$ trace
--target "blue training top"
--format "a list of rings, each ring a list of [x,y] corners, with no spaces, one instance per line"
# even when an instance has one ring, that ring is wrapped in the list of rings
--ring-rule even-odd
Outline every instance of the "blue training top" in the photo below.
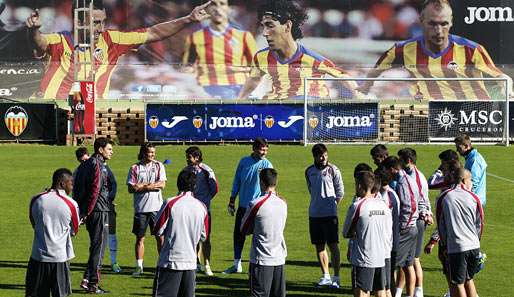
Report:
[[[262,169],[269,168],[273,168],[273,166],[269,160],[265,159],[259,159],[252,156],[246,156],[241,159],[238,165],[235,175],[232,190],[231,197],[236,197],[239,193],[239,207],[247,208],[251,201],[259,197],[261,193],[259,181],[259,174]]]
[[[486,170],[487,164],[485,160],[481,154],[476,149],[472,149],[465,157],[465,168],[471,172],[472,180],[472,192],[476,194],[480,199],[482,206],[485,207],[486,203]]]

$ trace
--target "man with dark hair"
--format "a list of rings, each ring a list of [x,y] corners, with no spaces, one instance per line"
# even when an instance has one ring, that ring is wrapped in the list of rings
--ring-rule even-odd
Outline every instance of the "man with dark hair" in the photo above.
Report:
[[[112,269],[116,273],[120,273],[122,269],[117,262],[117,248],[116,225],[116,215],[114,200],[116,196],[117,190],[117,183],[114,175],[112,171],[106,163],[105,164],[108,174],[108,178],[109,200],[111,201],[109,215],[109,247]],[[91,157],[90,156],[87,147],[80,147],[75,151],[75,155],[78,162],[82,163]],[[76,169],[73,175],[75,179]]]
[[[381,166],[388,174],[391,174],[396,182],[396,188],[395,190],[398,195],[400,203],[399,218],[399,232],[400,232],[397,256],[395,260],[396,265],[403,270],[406,280],[406,295],[410,297],[414,296],[416,280],[416,276],[413,264],[415,256],[418,231],[416,224],[419,215],[418,204],[418,200],[420,196],[419,189],[416,185],[416,181],[402,169],[400,161],[397,157],[391,156],[382,161]],[[402,293],[402,288],[398,287],[399,281],[397,280],[397,287],[395,291],[395,296],[399,297]]]
[[[405,148],[398,151],[399,159],[403,170],[411,177],[415,180],[415,185],[417,186],[419,195],[418,200],[418,204],[419,216],[416,225],[418,229],[418,233],[416,247],[414,262],[414,268],[416,275],[415,297],[423,297],[423,272],[420,260],[420,258],[423,248],[423,237],[427,225],[431,225],[433,222],[431,207],[429,196],[429,190],[427,181],[423,173],[416,167],[417,155],[415,150],[411,148]],[[399,287],[403,289],[404,285],[404,276],[400,272],[399,279]]]
[[[339,273],[340,267],[340,256],[339,247],[337,206],[344,196],[344,186],[340,170],[334,165],[328,162],[328,148],[323,144],[318,142],[312,149],[314,164],[306,168],[305,175],[308,190],[310,194],[309,219],[309,228],[311,243],[315,246],[318,259],[322,273],[318,286],[330,286],[338,289],[340,285]],[[334,272],[333,279],[330,278],[328,255],[325,246],[328,245],[331,255],[331,261]]]
[[[480,240],[483,229],[484,215],[479,197],[470,191],[471,185],[471,175],[469,171],[457,166],[448,171],[447,180],[451,187],[440,195],[437,201],[436,207],[437,225],[441,239],[441,246],[444,247],[448,261],[448,272],[451,296],[456,297],[471,297],[477,296],[477,294],[473,279],[474,274],[478,272],[481,258],[480,247]]]
[[[466,133],[455,138],[454,142],[455,142],[457,152],[465,158],[464,168],[470,171],[472,176],[472,185],[471,191],[477,195],[480,199],[482,207],[485,207],[486,203],[486,172],[487,164],[485,160],[481,154],[472,146],[470,138]]]
[[[370,154],[376,166],[379,167],[382,161],[390,155],[386,146],[382,144],[377,144],[370,150]]]
[[[285,261],[287,254],[284,232],[287,216],[287,205],[284,199],[276,195],[277,175],[276,169],[266,168],[259,173],[260,180],[261,196],[250,203],[242,220],[241,228],[241,232],[246,235],[253,234],[252,241],[252,246],[250,252],[250,295],[256,297],[286,297]]]
[[[108,170],[106,165],[107,161],[111,159],[113,152],[112,141],[106,138],[97,138],[94,143],[94,154],[87,160],[80,164],[76,171],[75,184],[73,195],[74,199],[78,202],[81,221],[85,222],[90,238],[89,256],[87,268],[80,286],[90,293],[101,294],[106,292],[99,287],[101,265],[108,237],[109,213],[112,202],[109,197],[110,193],[108,183]]]
[[[393,285],[395,285],[396,281],[395,277],[397,253],[399,244],[399,211],[400,203],[398,195],[396,193],[389,185],[393,178],[389,172],[383,168],[379,168],[374,171],[376,179],[380,180],[380,190],[379,190],[382,200],[384,201],[391,211],[392,227],[392,232],[391,253],[385,257],[386,266],[385,264],[386,274],[386,296],[391,297],[391,290],[394,289]]]
[[[273,168],[272,164],[266,157],[268,150],[268,144],[266,140],[258,136],[254,141],[252,147],[253,151],[251,155],[242,158],[239,163],[235,174],[230,198],[228,206],[228,211],[230,215],[236,214],[233,236],[234,260],[234,264],[223,272],[224,274],[237,273],[242,273],[241,256],[245,241],[245,237],[240,231],[241,221],[249,205],[249,203],[260,196],[261,192],[259,181],[259,172],[266,168]],[[239,204],[236,213],[235,204],[235,199],[239,194]]]
[[[193,191],[194,197],[198,199],[204,203],[208,211],[209,223],[212,232],[210,205],[212,200],[218,192],[218,183],[213,170],[207,165],[203,161],[202,153],[199,147],[195,146],[190,146],[185,152],[187,164],[189,164],[182,170],[190,171],[194,173],[196,177],[196,183]],[[202,257],[204,261],[204,267],[200,264],[197,270],[204,271],[206,275],[211,276],[213,275],[210,265],[211,248],[210,235],[199,244],[198,256],[201,261]]]
[[[440,165],[436,171],[429,177],[427,181],[429,189],[439,189],[442,191],[446,190],[448,186],[444,182],[444,175],[442,170],[446,163],[452,161],[458,161],[458,153],[453,150],[449,149],[444,151],[439,154]]]
[[[111,78],[116,65],[120,57],[144,44],[162,40],[173,36],[182,30],[187,24],[199,22],[209,17],[205,10],[211,3],[210,1],[193,9],[189,15],[174,20],[161,23],[145,28],[124,32],[116,30],[105,30],[106,12],[100,1],[93,1],[94,9],[92,15],[94,26],[94,40],[89,42],[94,42],[95,73],[95,90],[99,98],[104,98],[108,96]],[[71,32],[43,34],[39,31],[41,24],[39,13],[36,9],[26,21],[37,50],[42,53],[42,58],[47,58],[49,63],[48,68],[41,81],[40,88],[41,96],[45,99],[67,99],[73,83],[73,63],[74,50]],[[79,61],[84,62],[91,55],[90,48],[81,48],[78,54]],[[79,71],[79,80],[91,79],[88,71]],[[82,25],[90,25],[87,19],[85,23],[78,22]],[[84,1],[88,8],[90,1]],[[84,43],[84,39],[79,42]]]
[[[193,192],[197,178],[193,172],[184,170],[179,173],[177,180],[177,186],[179,194],[166,200],[158,213],[153,232],[156,236],[162,237],[164,244],[160,252],[153,287],[153,296],[160,297],[195,297],[195,273],[197,256],[196,249],[201,240],[205,240],[209,232],[207,209],[203,203],[194,197]]]
[[[255,40],[251,32],[242,30],[233,25],[229,21],[230,8],[228,0],[212,0],[210,5],[206,10],[210,15],[209,24],[204,26],[197,30],[187,37],[184,49],[183,63],[186,65],[194,65],[198,83],[203,87],[204,91],[213,98],[222,99],[236,99],[241,89],[249,74],[253,56],[256,50],[256,45]]]
[[[391,251],[392,231],[392,224],[391,211],[381,198],[372,193],[375,183],[375,176],[373,172],[365,171],[357,172],[356,179],[356,192],[359,199],[350,206],[347,213],[342,233],[345,238],[352,238],[353,242],[352,249],[350,253],[352,268],[352,287],[354,291],[354,297],[365,296],[371,291],[375,291],[375,296],[385,296],[386,282],[386,278],[385,259],[390,256]]]
[[[136,237],[135,249],[136,267],[133,276],[137,277],[142,275],[143,271],[144,250],[144,240],[147,227],[150,225],[151,234],[155,235],[153,232],[156,221],[157,213],[162,205],[163,201],[162,196],[162,191],[166,185],[166,174],[164,166],[161,162],[156,160],[156,149],[154,144],[148,142],[141,144],[138,156],[139,161],[131,166],[128,173],[127,180],[128,192],[133,194],[134,199],[133,203],[134,209],[134,216],[132,232]],[[159,252],[163,243],[161,237],[155,236],[157,244],[157,251]]]
[[[301,26],[308,18],[305,8],[290,0],[269,0],[258,7],[257,18],[263,29],[263,35],[270,47],[262,49],[254,55],[251,73],[239,95],[239,99],[246,99],[258,86],[263,76],[270,75],[272,82],[272,90],[262,99],[279,99],[304,98],[304,77],[321,77],[328,75],[335,77],[347,76],[345,72],[335,66],[331,61],[301,45],[297,40],[303,37]],[[329,96],[329,91],[326,85],[321,81],[311,82],[306,91],[310,97],[323,98]],[[347,81],[342,84],[347,91],[353,94],[358,85],[353,82]]]
[[[30,203],[29,214],[31,224],[34,230],[34,237],[31,256],[28,264],[25,285],[25,296],[32,297],[45,296],[49,295],[63,297],[68,296],[72,293],[71,286],[71,274],[69,261],[75,257],[71,237],[77,234],[79,226],[79,211],[77,203],[69,197],[73,189],[73,181],[72,172],[64,167],[53,172],[52,185],[50,189],[33,197]]]
[[[474,78],[486,76],[498,78],[506,78],[511,81],[510,77],[504,74],[497,68],[484,47],[477,43],[467,39],[450,33],[453,22],[452,10],[449,0],[426,0],[423,5],[421,12],[420,19],[423,34],[408,40],[397,43],[380,57],[373,70],[368,73],[368,77],[378,77],[381,73],[394,67],[400,67],[408,71],[412,77],[421,78],[439,77],[444,78]],[[453,81],[441,80],[439,81],[418,81],[410,90],[412,95],[426,100],[431,99],[491,99],[483,81]],[[358,89],[367,94],[374,82],[366,81]],[[503,88],[505,83],[499,82]]]

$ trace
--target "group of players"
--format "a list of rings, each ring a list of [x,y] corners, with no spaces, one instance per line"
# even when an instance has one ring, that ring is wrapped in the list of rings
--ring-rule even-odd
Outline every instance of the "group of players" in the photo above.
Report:
[[[256,52],[255,40],[251,33],[235,27],[229,23],[229,8],[227,0],[212,0],[196,8],[187,16],[142,29],[124,32],[105,29],[106,13],[100,1],[92,0],[94,4],[93,14],[95,51],[95,87],[98,98],[107,98],[112,74],[119,59],[131,50],[137,49],[140,45],[169,38],[177,34],[189,24],[209,20],[209,25],[203,25],[186,38],[183,60],[185,68],[195,71],[199,85],[213,98],[230,99],[247,99],[258,86],[264,76],[270,78],[272,87],[263,99],[280,99],[303,98],[305,89],[311,98],[326,98],[329,94],[329,88],[321,81],[314,81],[304,88],[304,77],[344,77],[349,75],[329,60],[298,42],[303,36],[301,25],[309,18],[303,7],[291,0],[268,0],[258,7],[257,16],[268,46]],[[424,34],[398,43],[380,57],[374,69],[368,73],[368,77],[377,77],[383,72],[394,67],[403,68],[416,78],[437,77],[467,78],[488,76],[509,78],[497,68],[484,47],[470,40],[450,33],[452,25],[452,9],[448,0],[426,0],[421,9],[420,23]],[[43,34],[38,30],[41,24],[38,12],[34,11],[27,20],[37,55],[49,62],[40,86],[39,96],[46,99],[67,99],[73,83],[74,59],[71,32]],[[441,81],[419,81],[410,92],[417,98],[430,99],[485,99],[492,98],[481,81]],[[360,85],[346,80],[343,85],[347,97],[362,98],[371,90],[372,80]],[[79,80],[87,80],[92,69],[84,69],[78,64]],[[87,61],[90,49],[86,48],[78,51],[78,61]]]
[[[439,242],[439,255],[449,286],[448,296],[477,296],[472,277],[481,267],[480,239],[483,226],[483,207],[485,203],[485,160],[472,145],[468,135],[455,138],[456,149],[467,160],[462,167],[454,150],[446,150],[440,154],[441,165],[427,181],[416,165],[417,158],[415,150],[408,148],[400,149],[397,157],[389,155],[387,148],[381,144],[374,146],[370,153],[377,167],[375,171],[365,163],[358,164],[354,170],[355,194],[344,221],[342,235],[350,240],[347,257],[352,266],[352,286],[356,296],[367,296],[373,290],[377,296],[401,296],[404,286],[408,297],[423,297],[423,272],[419,260],[425,228],[434,222],[428,194],[429,189],[441,189],[436,205],[437,229],[424,249],[427,254]],[[110,243],[113,272],[121,271],[116,259],[115,216],[113,200],[116,194],[116,181],[107,164],[113,153],[112,143],[107,138],[97,138],[94,144],[94,154],[89,157],[85,148],[77,149],[76,156],[80,164],[74,173],[64,168],[54,171],[51,189],[35,196],[30,202],[30,217],[35,233],[32,252],[26,275],[26,296],[67,296],[71,293],[69,261],[74,257],[71,237],[77,233],[80,224],[85,224],[90,236],[89,259],[81,285],[88,293],[99,294],[107,293],[99,285],[102,262],[106,245]],[[196,270],[202,270],[211,277],[209,228],[211,224],[210,203],[218,191],[218,184],[213,170],[203,162],[201,149],[193,145],[185,151],[187,165],[177,176],[178,195],[163,201],[162,190],[167,183],[164,164],[156,160],[155,146],[149,142],[141,145],[137,163],[130,167],[127,179],[128,191],[134,195],[134,222],[136,268],[133,275],[140,276],[143,272],[144,238],[148,225],[156,239],[159,256],[153,289],[153,296],[194,296]],[[287,204],[276,192],[277,172],[267,158],[268,142],[258,137],[253,143],[251,155],[241,158],[236,171],[227,211],[232,215],[236,214],[234,229],[234,265],[225,270],[223,274],[242,273],[241,256],[246,235],[253,234],[249,270],[251,296],[286,296],[284,267],[287,251],[284,236],[287,214]],[[309,195],[309,231],[323,275],[317,286],[340,287],[339,227],[337,206],[345,194],[340,170],[328,160],[328,148],[320,143],[312,147],[313,164],[304,171]],[[327,245],[330,251],[333,273],[330,277]],[[235,202],[237,195],[239,200],[236,212]]]

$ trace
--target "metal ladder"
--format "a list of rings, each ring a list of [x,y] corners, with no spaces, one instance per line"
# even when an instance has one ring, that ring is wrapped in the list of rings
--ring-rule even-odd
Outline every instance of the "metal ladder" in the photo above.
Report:
[[[92,13],[93,13],[93,1],[79,0],[75,0],[76,8],[74,10],[74,53],[74,81],[77,82],[83,80],[90,81],[94,81],[95,77],[95,65],[94,54],[95,50],[94,35],[94,25]],[[89,59],[86,58],[79,62],[79,51],[84,51],[85,53],[89,53]],[[80,22],[80,19],[84,20],[84,24]],[[89,5],[86,4],[90,1]]]

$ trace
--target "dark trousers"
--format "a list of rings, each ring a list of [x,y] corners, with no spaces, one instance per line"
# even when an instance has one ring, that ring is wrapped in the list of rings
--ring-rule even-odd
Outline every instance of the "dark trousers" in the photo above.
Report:
[[[100,278],[100,272],[105,251],[106,246],[108,243],[109,221],[109,212],[92,212],[87,218],[86,223],[86,227],[88,231],[90,239],[89,256],[86,270],[83,278],[88,280],[90,287],[98,285]]]
[[[156,273],[154,280],[152,297],[195,297],[195,279],[196,275],[195,270],[173,270],[168,268],[158,267]]]
[[[233,233],[234,255],[234,259],[241,259],[241,255],[243,250],[246,236],[241,233],[240,230],[242,219],[246,211],[246,208],[240,207],[238,207],[236,214],[234,229]]]
[[[286,285],[284,265],[272,266],[264,266],[250,263],[250,291],[251,297],[286,297]]]

